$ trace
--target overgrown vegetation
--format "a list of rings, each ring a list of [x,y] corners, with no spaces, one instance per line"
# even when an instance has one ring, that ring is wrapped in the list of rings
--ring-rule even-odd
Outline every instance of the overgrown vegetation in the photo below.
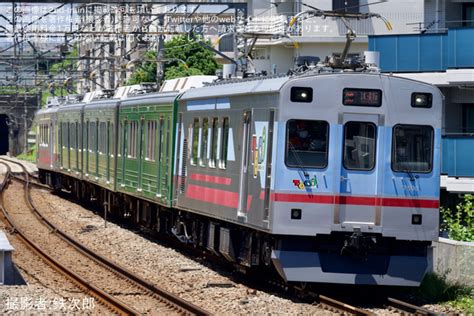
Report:
[[[198,40],[192,38],[186,35],[179,35],[165,42],[165,48],[164,58],[166,61],[164,64],[164,79],[170,79],[194,75],[214,75],[219,66],[215,60],[214,53],[198,44]],[[157,63],[156,58],[156,52],[150,51],[144,54],[143,61],[137,68],[127,82],[127,84],[137,84],[143,82],[156,82]]]
[[[438,304],[447,305],[457,310],[470,314],[474,313],[474,299],[473,297],[474,291],[469,287],[451,283],[447,281],[446,276],[440,276],[430,273],[425,276],[420,287],[413,293],[420,305],[425,304]]]
[[[455,210],[450,209],[441,207],[440,211],[442,218],[442,222],[441,229],[447,232],[450,239],[461,241],[474,241],[474,214],[473,201],[474,197],[469,194],[464,195],[464,200],[457,205]]]
[[[24,160],[32,162],[36,162],[36,145],[31,148],[25,153],[23,153],[17,156],[18,159]]]

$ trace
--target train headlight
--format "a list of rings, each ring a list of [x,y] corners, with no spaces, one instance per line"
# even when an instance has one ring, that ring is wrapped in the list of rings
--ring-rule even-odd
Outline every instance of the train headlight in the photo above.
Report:
[[[291,209],[291,219],[300,220],[302,217],[302,210],[300,209]]]
[[[422,223],[422,215],[420,214],[413,214],[412,217],[412,224],[415,225],[421,225]]]
[[[432,94],[430,93],[418,93],[414,92],[416,93],[412,93],[411,101],[411,105],[412,107],[425,108],[431,108],[432,106]]]
[[[308,103],[312,102],[313,98],[313,89],[309,87],[292,87],[291,89],[291,93],[290,98],[292,102],[299,102]]]

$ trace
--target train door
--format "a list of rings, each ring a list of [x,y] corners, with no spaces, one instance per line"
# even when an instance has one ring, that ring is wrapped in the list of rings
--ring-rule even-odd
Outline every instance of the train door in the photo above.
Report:
[[[106,134],[106,181],[109,182],[110,182],[110,177],[111,157],[111,151],[112,153],[111,146],[111,134],[112,136],[111,128],[112,124],[111,124],[110,120],[107,121]]]
[[[54,133],[53,123],[50,123],[48,127],[49,128],[48,132],[48,136],[49,140],[48,139],[49,151],[50,166],[51,168],[54,166],[55,160],[55,155],[54,148],[55,146],[53,133]]]
[[[137,187],[137,191],[141,192],[142,190],[143,185],[142,181],[143,171],[144,150],[143,146],[144,142],[144,133],[145,120],[144,116],[141,116],[139,121],[138,132],[138,155],[137,159],[138,163],[138,172]]]
[[[247,182],[248,178],[248,173],[251,136],[251,111],[245,111],[243,115],[242,122],[242,134],[241,157],[240,177],[239,186],[238,216],[246,218],[247,208],[248,190],[248,186]]]
[[[67,161],[68,171],[72,170],[71,169],[71,141],[70,137],[71,133],[70,128],[71,130],[71,123],[68,121],[66,124],[67,130],[66,135],[67,153]]]
[[[376,202],[380,192],[381,180],[378,173],[376,163],[377,143],[377,139],[381,137],[377,128],[381,117],[379,115],[343,113],[342,118],[342,147],[342,158],[339,176],[339,196],[336,197],[334,222],[341,225],[345,229],[350,229],[366,227],[372,227],[379,224],[380,220],[380,207]]]
[[[270,173],[267,167],[271,163],[267,160],[271,159],[271,140],[268,136],[272,134],[274,115],[274,110],[262,109],[255,109],[252,111],[244,111],[242,121],[242,142],[239,190],[238,217],[243,217],[252,222],[255,223],[268,219],[268,208],[270,189],[270,179],[267,177]]]

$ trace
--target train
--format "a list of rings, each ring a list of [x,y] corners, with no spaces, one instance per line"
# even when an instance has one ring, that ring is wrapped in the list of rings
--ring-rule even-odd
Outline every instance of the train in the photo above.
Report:
[[[75,198],[103,207],[105,213],[131,222],[146,230],[166,234],[194,247],[201,247],[244,269],[261,269],[278,274],[285,283],[322,283],[392,286],[418,286],[428,267],[428,252],[439,233],[439,200],[442,93],[435,87],[425,83],[372,71],[334,70],[320,69],[293,75],[213,80],[199,76],[177,79],[164,85],[167,89],[149,93],[127,93],[125,86],[108,99],[103,94],[69,99],[39,110],[35,117],[38,139],[37,164],[41,182],[71,193]]]

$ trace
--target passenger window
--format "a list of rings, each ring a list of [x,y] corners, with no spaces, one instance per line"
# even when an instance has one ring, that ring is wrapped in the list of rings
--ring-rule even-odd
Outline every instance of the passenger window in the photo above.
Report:
[[[208,157],[207,155],[208,151],[208,143],[209,129],[209,125],[208,118],[203,118],[202,127],[201,143],[200,152],[199,164],[203,167],[206,166],[207,161]]]
[[[93,152],[97,151],[96,144],[96,122],[90,122],[89,125],[89,152]]]
[[[228,116],[223,118],[222,127],[222,136],[220,157],[219,168],[224,169],[228,168],[227,167],[227,158],[228,148],[229,128],[229,120]]]
[[[214,118],[212,119],[211,138],[211,154],[210,158],[209,165],[212,169],[216,167],[218,140],[218,118]]]
[[[84,145],[83,151],[86,152],[88,150],[89,146],[89,128],[90,122],[88,121],[87,120],[86,125],[83,131],[83,140],[84,138],[83,147]]]
[[[199,134],[199,118],[194,118],[194,119],[192,127],[192,140],[191,147],[192,145],[191,152],[191,157],[190,161],[191,165],[195,165],[197,164],[198,156]]]
[[[156,133],[157,121],[153,120],[154,121],[148,121],[147,124],[147,132],[146,143],[147,141],[146,149],[146,153],[145,160],[152,161],[156,160],[155,159],[155,151],[156,137]]]
[[[70,123],[70,149],[75,150],[76,150],[76,123]]]
[[[302,167],[325,168],[328,163],[328,151],[329,129],[329,125],[326,121],[306,120],[296,120],[294,119],[287,122],[287,133],[285,162],[288,167]]]
[[[433,162],[433,128],[429,126],[405,125],[397,125],[393,128],[392,149],[392,170],[398,172],[409,172],[428,173],[432,171]]]
[[[138,122],[135,120],[129,122],[128,131],[128,150],[127,154],[128,158],[136,158],[137,150],[137,140]]]
[[[99,142],[98,144],[99,154],[105,154],[106,152],[107,139],[107,135],[106,122],[100,122],[99,125],[99,138],[98,136]]]
[[[367,122],[347,122],[344,127],[344,167],[349,170],[372,170],[375,165],[375,150],[376,128],[375,124]]]
[[[115,136],[114,124],[110,122],[109,122],[108,126],[109,130],[109,146],[108,151],[110,156],[113,157],[114,157],[115,147],[115,141],[114,134]]]

